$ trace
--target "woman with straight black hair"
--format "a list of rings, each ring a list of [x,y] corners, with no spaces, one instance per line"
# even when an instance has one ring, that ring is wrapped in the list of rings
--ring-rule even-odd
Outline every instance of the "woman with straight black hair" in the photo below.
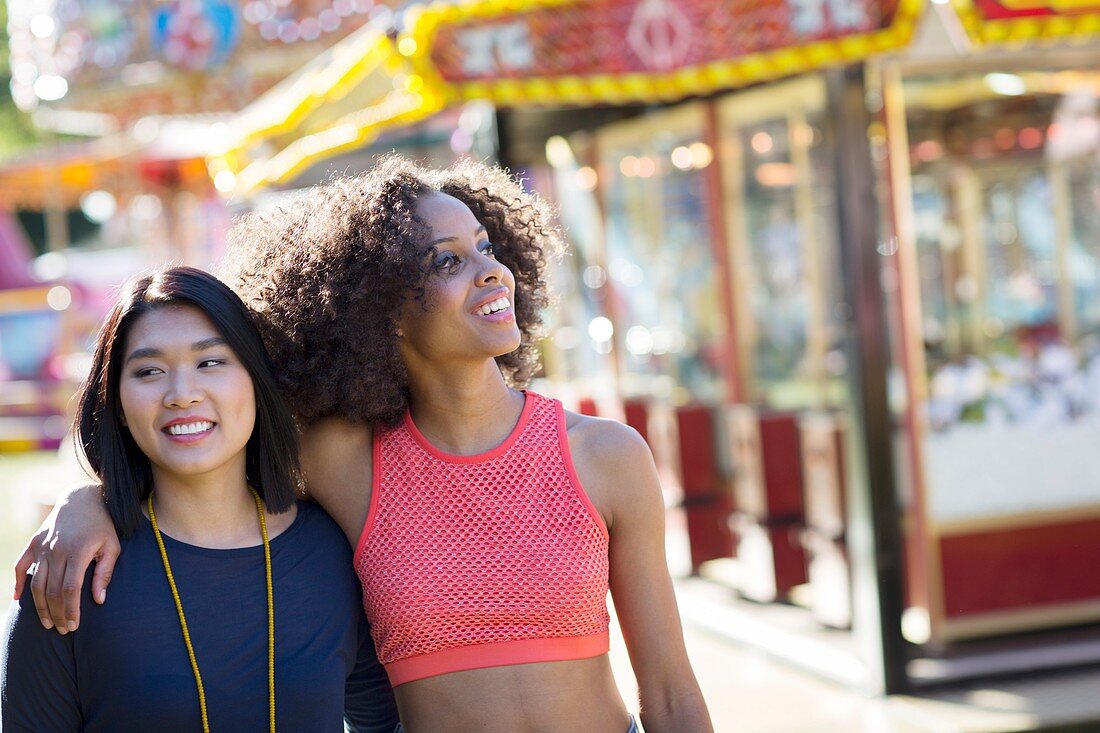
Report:
[[[172,267],[137,276],[123,287],[97,338],[90,372],[80,391],[74,438],[103,489],[106,506],[127,551],[115,569],[112,599],[88,612],[79,631],[63,636],[44,630],[29,598],[13,608],[0,661],[4,731],[223,730],[343,731],[345,712],[352,731],[392,731],[397,721],[392,693],[370,643],[348,545],[337,525],[317,505],[294,502],[300,479],[296,428],[275,383],[271,363],[249,313],[236,294],[210,274],[192,268]]]
[[[125,336],[138,318],[168,306],[190,306],[200,309],[251,378],[255,400],[254,426],[247,440],[245,454],[245,478],[263,500],[267,510],[275,514],[286,512],[294,506],[299,475],[297,435],[290,411],[278,391],[268,354],[246,308],[235,293],[214,276],[197,269],[180,267],[140,276],[131,282],[124,297],[108,315],[96,343],[91,372],[79,393],[75,438],[93,473],[101,479],[108,510],[121,536],[130,537],[142,519],[141,503],[152,488],[153,466],[119,415],[123,414],[119,391],[122,376]]]

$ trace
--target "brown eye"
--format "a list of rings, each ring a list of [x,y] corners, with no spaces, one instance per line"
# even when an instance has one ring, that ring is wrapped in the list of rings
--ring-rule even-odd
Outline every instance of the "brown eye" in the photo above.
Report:
[[[446,272],[455,270],[459,263],[459,259],[453,252],[443,252],[438,254],[433,258],[432,265],[434,270]]]

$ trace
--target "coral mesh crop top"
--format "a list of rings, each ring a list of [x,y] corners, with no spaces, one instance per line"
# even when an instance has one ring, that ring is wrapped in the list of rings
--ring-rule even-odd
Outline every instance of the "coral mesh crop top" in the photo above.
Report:
[[[435,449],[418,430],[407,413],[402,425],[374,437],[371,507],[353,560],[363,588],[363,600],[378,653],[393,686],[451,672],[504,665],[579,659],[608,652],[608,529],[580,485],[569,452],[562,404],[527,391],[519,422],[501,445],[480,455],[456,456]]]

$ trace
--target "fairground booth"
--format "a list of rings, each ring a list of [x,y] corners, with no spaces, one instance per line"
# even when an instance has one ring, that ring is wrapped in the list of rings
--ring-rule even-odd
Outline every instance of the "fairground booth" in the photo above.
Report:
[[[721,606],[738,609],[695,620],[842,682],[880,693],[954,679],[1100,661],[1100,333],[1100,5],[1087,0],[712,0],[468,0],[396,8],[390,23],[368,23],[320,53],[235,116],[207,163],[209,176],[236,204],[368,165],[372,154],[394,148],[439,164],[462,155],[497,159],[556,204],[572,250],[553,272],[561,302],[551,314],[540,385],[583,411],[626,421],[650,441],[688,539],[681,570]]]
[[[226,134],[226,122],[261,94],[380,13],[371,2],[238,3],[213,0],[195,2],[7,0],[12,98],[38,128],[40,144],[0,163],[0,451],[51,449],[61,444],[71,419],[71,395],[87,369],[89,347],[113,294],[112,289],[141,267],[168,260],[206,266],[220,253],[232,213],[216,190],[205,161]]]

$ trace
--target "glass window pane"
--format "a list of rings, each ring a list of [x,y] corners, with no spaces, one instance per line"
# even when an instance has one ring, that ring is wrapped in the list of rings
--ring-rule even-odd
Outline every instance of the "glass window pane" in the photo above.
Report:
[[[701,116],[679,116],[668,122],[652,115],[641,125],[621,125],[601,138],[601,166],[605,208],[607,275],[613,298],[615,341],[619,349],[623,394],[672,394],[676,400],[720,401],[725,390],[721,366],[726,330],[718,293],[719,278],[714,253],[704,170],[713,162],[713,151],[702,141]]]

